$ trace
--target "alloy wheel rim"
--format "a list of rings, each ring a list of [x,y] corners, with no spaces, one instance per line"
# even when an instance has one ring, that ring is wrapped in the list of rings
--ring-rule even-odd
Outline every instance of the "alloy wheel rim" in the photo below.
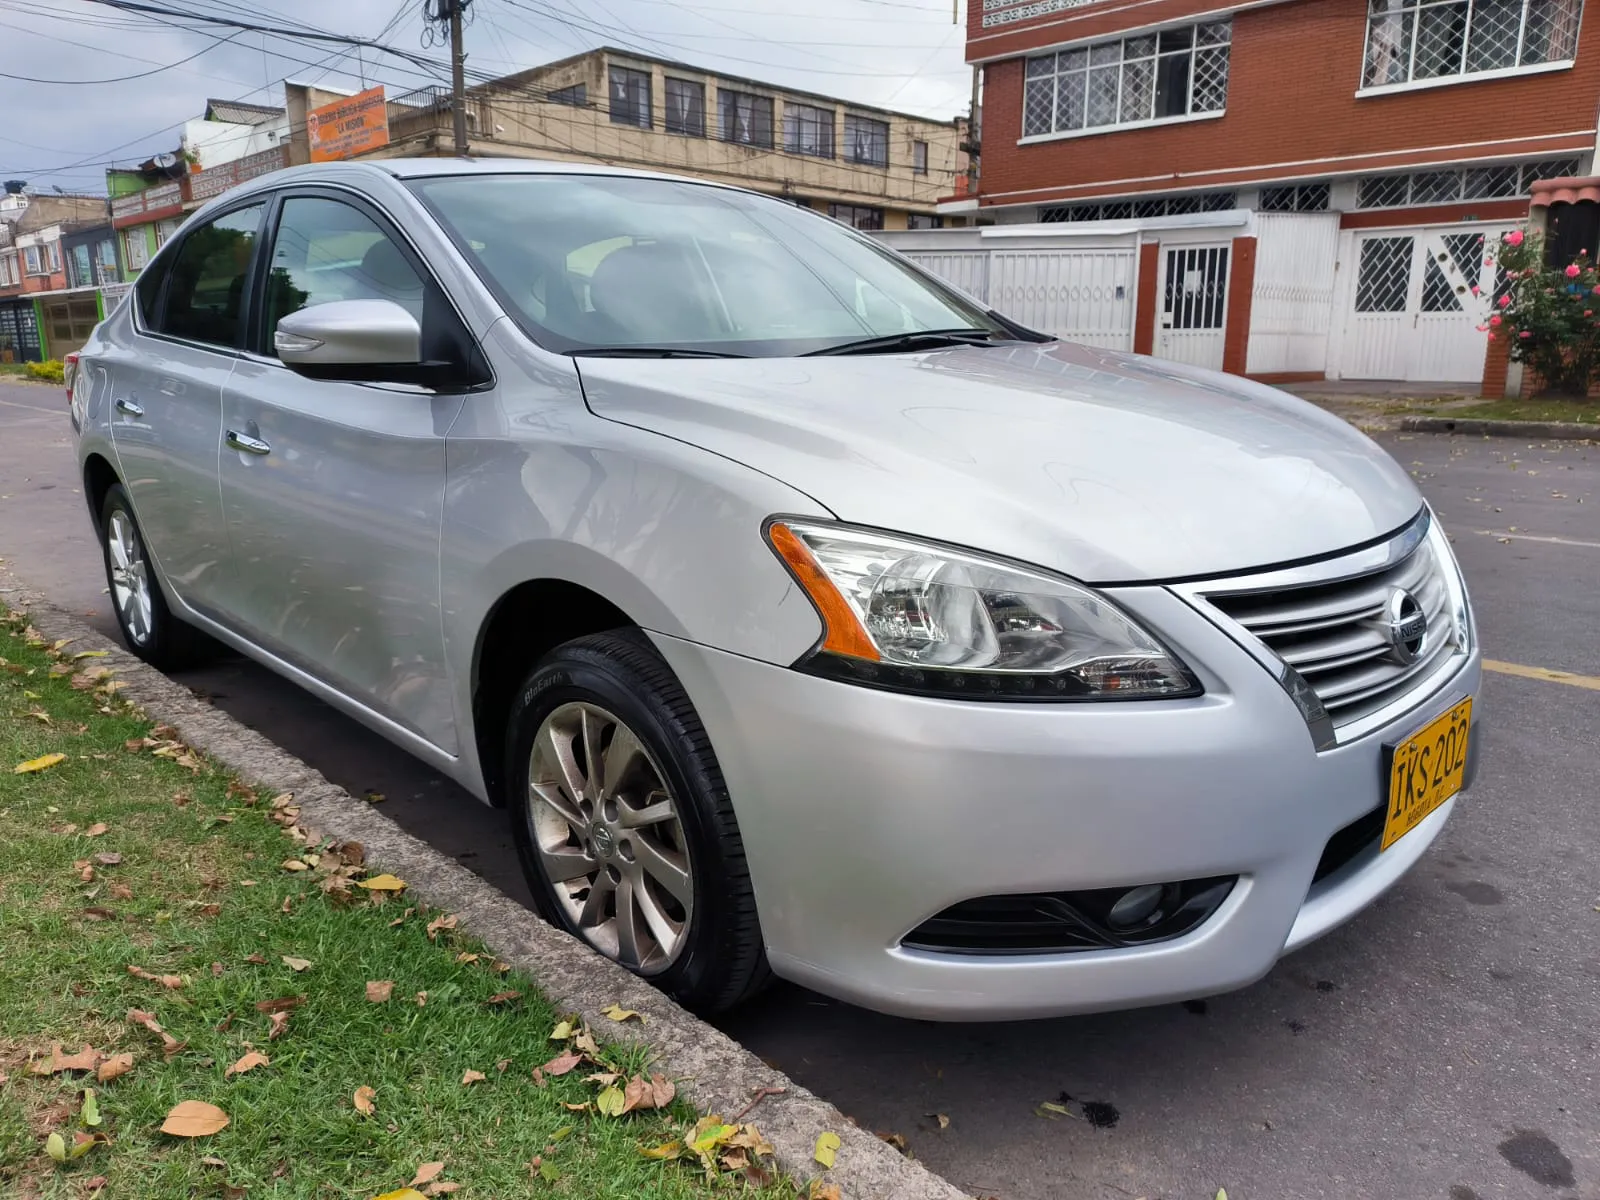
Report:
[[[106,542],[108,552],[113,600],[126,635],[132,642],[142,645],[149,641],[153,627],[153,612],[150,573],[139,534],[128,514],[119,509],[112,513],[107,523]]]
[[[611,712],[589,702],[571,702],[559,706],[543,719],[534,740],[529,771],[529,823],[537,857],[561,908],[584,939],[608,957],[642,975],[657,975],[673,964],[683,951],[694,908],[694,883],[685,832],[676,800],[655,760],[634,732]]]

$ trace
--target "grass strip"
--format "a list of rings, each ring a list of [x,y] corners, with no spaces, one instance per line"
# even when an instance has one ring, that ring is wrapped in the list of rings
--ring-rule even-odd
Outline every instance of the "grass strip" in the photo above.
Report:
[[[670,1082],[650,1074],[646,1050],[607,1047],[603,1031],[563,1021],[533,986],[455,930],[449,914],[427,910],[365,871],[359,846],[305,845],[290,797],[259,796],[119,700],[115,677],[69,644],[46,645],[20,615],[0,612],[0,1194],[28,1197],[373,1197],[416,1185],[406,1196],[687,1198],[715,1194],[792,1197],[754,1126],[725,1126],[670,1098]],[[182,1102],[213,1106],[229,1119],[218,1131],[190,1138],[160,1131]],[[199,1108],[199,1129],[216,1116]]]

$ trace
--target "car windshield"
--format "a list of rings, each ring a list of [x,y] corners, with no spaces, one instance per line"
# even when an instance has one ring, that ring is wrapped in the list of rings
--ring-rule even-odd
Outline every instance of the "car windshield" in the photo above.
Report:
[[[716,187],[662,179],[576,174],[470,175],[427,177],[410,183],[529,336],[550,350],[568,353],[673,353],[773,357],[812,353],[884,338],[872,351],[928,348],[934,334],[952,331],[965,341],[1014,336],[998,319],[865,237],[833,220],[775,199]]]

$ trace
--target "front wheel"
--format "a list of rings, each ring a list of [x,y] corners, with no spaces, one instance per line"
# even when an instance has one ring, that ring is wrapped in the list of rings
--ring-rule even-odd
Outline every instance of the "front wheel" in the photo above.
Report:
[[[523,685],[511,715],[507,745],[513,834],[541,915],[696,1011],[716,1013],[758,991],[768,976],[748,870],[732,806],[707,737],[684,691],[642,634],[620,631],[578,639],[559,647],[538,664]]]

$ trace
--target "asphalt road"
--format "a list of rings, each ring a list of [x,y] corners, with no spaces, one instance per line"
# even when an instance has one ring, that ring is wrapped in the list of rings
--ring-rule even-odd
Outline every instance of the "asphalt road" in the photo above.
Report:
[[[1486,744],[1481,780],[1425,861],[1367,914],[1286,961],[1254,988],[1188,1005],[1046,1022],[953,1026],[888,1019],[784,985],[723,1022],[731,1034],[873,1130],[903,1135],[919,1159],[970,1192],[1012,1200],[1212,1197],[1220,1186],[1235,1200],[1488,1200],[1500,1197],[1600,1198],[1600,690],[1492,673],[1480,701]],[[1600,677],[1600,446],[1387,435],[1384,442],[1414,473],[1453,533],[1472,588],[1489,658]],[[383,792],[387,814],[515,896],[527,898],[501,817],[367,732],[249,663],[232,658],[183,680],[354,792]],[[26,580],[113,634],[98,551],[82,506],[60,389],[0,384],[0,556]],[[1104,1103],[1107,1126],[1035,1116],[1036,1105],[1061,1095]]]

